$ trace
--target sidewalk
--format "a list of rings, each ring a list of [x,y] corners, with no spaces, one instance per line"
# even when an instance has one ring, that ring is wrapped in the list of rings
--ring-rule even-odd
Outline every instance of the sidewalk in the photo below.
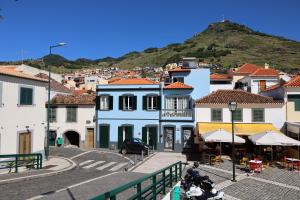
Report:
[[[43,163],[43,168],[39,170],[35,169],[28,169],[24,168],[24,167],[20,168],[19,173],[12,173],[8,173],[8,170],[4,169],[7,171],[1,170],[0,177],[0,184],[8,183],[22,180],[26,180],[36,178],[49,176],[53,175],[69,170],[73,169],[77,165],[73,161],[67,158],[53,156],[49,156],[49,160],[44,160]],[[12,172],[15,170],[13,168]]]

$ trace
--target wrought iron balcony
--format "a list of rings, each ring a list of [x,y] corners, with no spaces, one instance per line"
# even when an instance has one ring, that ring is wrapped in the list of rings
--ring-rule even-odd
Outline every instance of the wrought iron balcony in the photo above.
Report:
[[[192,118],[193,116],[193,110],[191,109],[178,110],[176,109],[162,109],[162,117],[167,118],[173,118],[171,117],[179,118],[177,117],[184,118]]]

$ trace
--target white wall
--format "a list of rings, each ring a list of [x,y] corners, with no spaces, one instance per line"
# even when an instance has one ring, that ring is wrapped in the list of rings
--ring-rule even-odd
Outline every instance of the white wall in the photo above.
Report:
[[[93,120],[95,113],[95,105],[79,105],[77,109],[77,122],[66,122],[67,115],[66,110],[66,106],[59,105],[57,108],[57,114],[56,112],[57,117],[57,121],[50,124],[50,129],[52,130],[56,130],[57,132],[57,137],[62,137],[63,139],[63,134],[68,131],[73,130],[71,131],[75,131],[80,134],[80,139],[82,144],[85,141],[86,131],[87,128],[94,128],[95,126],[95,122],[93,122]],[[87,120],[91,121],[89,122],[91,123],[87,123]]]
[[[210,84],[210,93],[211,93],[220,89],[228,89],[232,90],[233,89],[233,85],[231,84]]]
[[[43,82],[30,80],[0,75],[0,81],[3,82],[2,101],[2,106],[0,106],[0,132],[1,136],[0,147],[0,154],[14,154],[18,153],[18,143],[19,141],[18,132],[26,132],[28,128],[32,133],[32,152],[37,152],[44,153],[44,145],[45,133],[46,121],[45,98],[45,89],[46,83]],[[29,86],[34,88],[34,106],[19,106],[19,85]]]
[[[281,129],[284,125],[286,116],[284,104],[274,105],[268,104],[256,105],[252,104],[252,105],[248,104],[250,105],[244,105],[239,108],[243,108],[243,122],[237,122],[240,123],[252,123],[252,108],[265,108],[265,122],[263,123],[272,123],[277,129]],[[231,121],[231,114],[227,106],[228,105],[212,105],[206,104],[208,105],[201,105],[201,107],[197,106],[195,110],[196,114],[195,115],[196,122],[211,122],[211,108],[222,108],[223,110],[223,122],[226,123],[230,123]],[[256,123],[258,122],[253,122]]]

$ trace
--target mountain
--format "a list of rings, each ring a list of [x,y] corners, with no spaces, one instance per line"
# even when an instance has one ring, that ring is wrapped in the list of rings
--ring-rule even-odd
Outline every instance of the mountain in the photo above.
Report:
[[[118,58],[107,57],[102,59],[92,60],[81,58],[74,61],[70,61],[58,55],[45,56],[44,60],[49,64],[57,66],[62,66],[66,69],[77,69],[89,67],[113,67],[128,68],[150,66],[164,66],[168,63],[178,62],[183,57],[188,56],[197,57],[200,61],[204,61],[219,65],[225,68],[238,65],[246,62],[261,65],[268,62],[272,67],[289,72],[299,71],[300,67],[300,42],[255,31],[248,27],[240,24],[229,21],[211,23],[205,30],[188,39],[182,43],[178,43],[170,44],[162,48],[158,48],[154,47],[148,48],[141,52],[134,51],[126,54]]]

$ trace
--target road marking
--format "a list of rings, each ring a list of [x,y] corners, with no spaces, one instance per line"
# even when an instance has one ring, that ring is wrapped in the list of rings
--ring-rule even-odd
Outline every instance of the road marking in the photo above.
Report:
[[[87,160],[79,164],[79,166],[82,166],[90,163],[94,161],[95,160]]]
[[[100,161],[96,162],[95,163],[82,167],[86,169],[94,167],[105,162],[106,161]]]
[[[52,194],[68,190],[69,189],[77,187],[81,185],[85,185],[84,184],[92,182],[97,180],[102,179],[109,176],[115,174],[120,173],[122,172],[113,172],[102,176],[87,180],[64,188],[58,190],[53,193],[46,195],[48,194],[35,196],[34,197],[27,199],[30,200],[34,200],[43,198],[47,196],[54,195]]]
[[[81,156],[94,151],[95,150],[90,150],[92,151],[87,151],[74,156],[69,159],[73,159]]]
[[[117,162],[112,162],[108,163],[104,165],[97,168],[95,169],[99,170],[102,170],[111,166],[115,164]]]
[[[110,171],[116,171],[123,167],[127,165],[129,163],[121,163],[117,165],[109,170]]]

